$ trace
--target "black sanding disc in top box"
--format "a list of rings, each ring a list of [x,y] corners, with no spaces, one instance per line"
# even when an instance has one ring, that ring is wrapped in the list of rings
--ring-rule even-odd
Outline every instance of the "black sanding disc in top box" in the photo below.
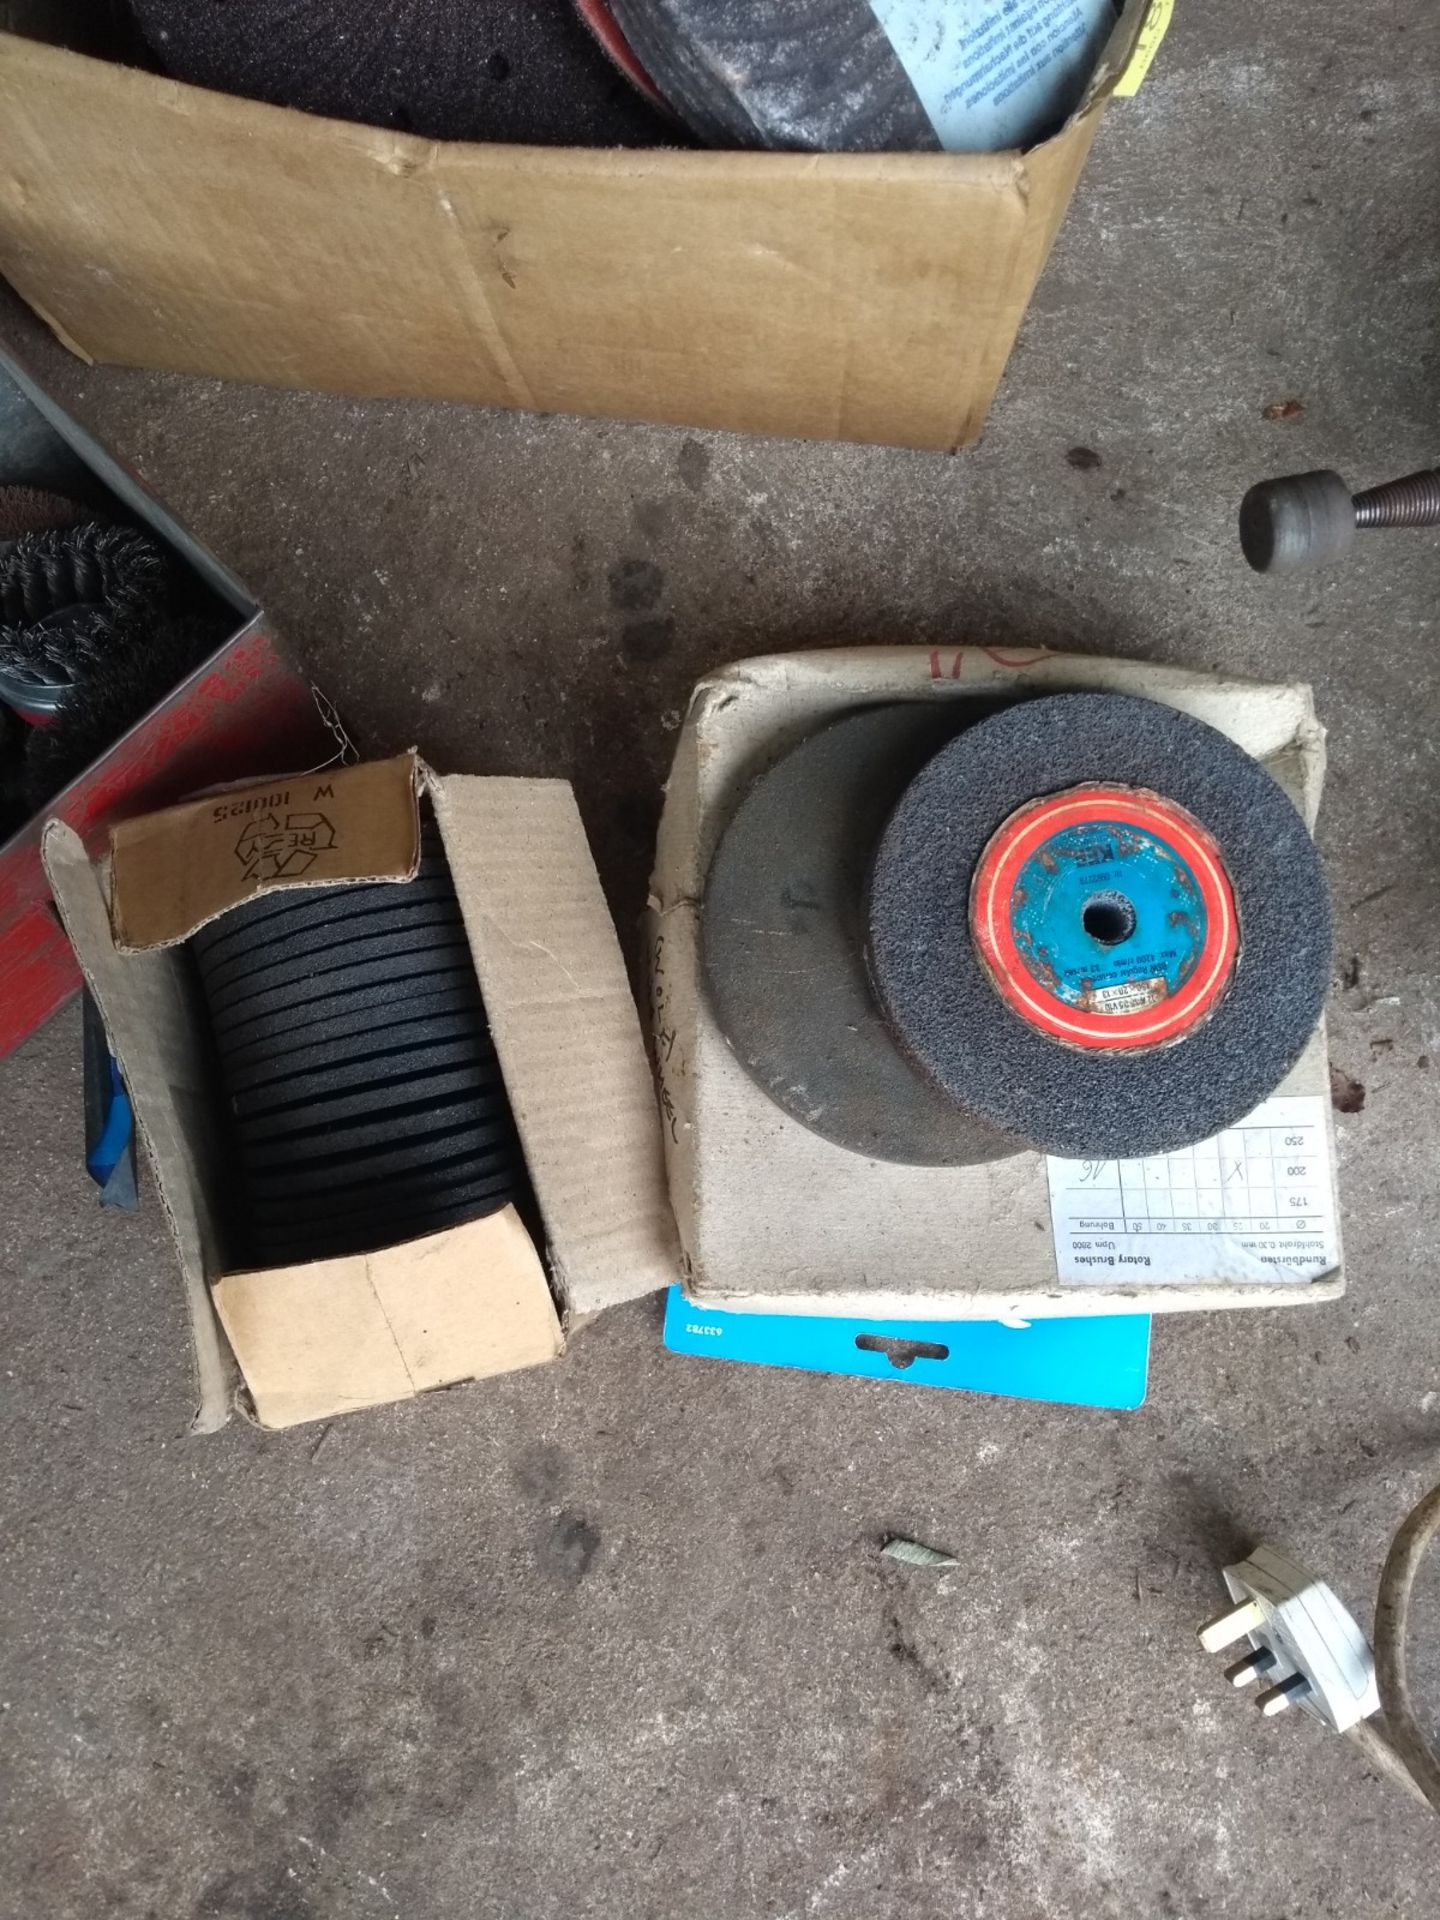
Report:
[[[935,151],[940,140],[892,44],[866,0],[787,0],[777,7],[766,0],[609,0],[609,9],[646,72],[683,120],[707,145],[857,151]]]
[[[1157,702],[1111,694],[1069,694],[1022,703],[982,723],[933,758],[902,796],[877,850],[870,893],[870,963],[877,992],[900,1042],[941,1088],[984,1120],[1052,1153],[1079,1158],[1137,1157],[1190,1146],[1237,1122],[1274,1091],[1316,1030],[1331,973],[1331,912],[1320,858],[1295,806],[1261,764],[1212,727]]]
[[[443,140],[637,147],[677,143],[677,132],[612,65],[567,0],[309,0],[129,0],[141,33],[166,73],[190,83],[279,105]]]

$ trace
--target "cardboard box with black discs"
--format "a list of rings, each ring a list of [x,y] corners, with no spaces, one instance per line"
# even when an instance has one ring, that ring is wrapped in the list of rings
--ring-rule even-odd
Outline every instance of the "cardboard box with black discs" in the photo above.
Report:
[[[52,822],[43,851],[56,900],[122,1069],[179,1255],[196,1355],[201,1431],[224,1424],[234,1398],[233,1353],[262,1425],[284,1427],[555,1359],[570,1328],[604,1308],[671,1283],[679,1260],[664,1181],[656,1102],[634,1001],[570,786],[565,781],[438,776],[412,755],[216,793],[116,827],[107,859],[93,865],[72,829]],[[235,1142],[217,1081],[214,1041],[188,941],[202,928],[223,936],[226,916],[261,898],[286,908],[311,889],[385,882],[401,900],[422,864],[421,806],[432,811],[534,1199],[529,1219],[513,1205],[413,1238],[344,1255],[265,1266],[237,1257]],[[294,1045],[306,1046],[305,1005]],[[322,951],[304,964],[333,965]]]

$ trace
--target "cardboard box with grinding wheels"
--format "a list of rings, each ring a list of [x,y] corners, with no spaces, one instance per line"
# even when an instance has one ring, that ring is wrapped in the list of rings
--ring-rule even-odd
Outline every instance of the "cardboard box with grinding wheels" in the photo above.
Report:
[[[696,688],[678,745],[659,835],[649,918],[654,1024],[670,1189],[686,1254],[686,1292],[717,1307],[890,1319],[1024,1319],[1061,1314],[1201,1310],[1325,1301],[1344,1291],[1338,1243],[1331,1221],[1331,1256],[1304,1273],[1239,1259],[1228,1272],[1185,1268],[1187,1241],[1177,1231],[1163,1263],[1105,1263],[1082,1279],[1063,1278],[1051,1216],[1056,1169],[1068,1166],[1031,1150],[962,1166],[896,1164],[835,1145],[778,1105],[744,1069],[716,1020],[702,977],[702,903],[715,848],[756,774],[832,717],[890,703],[970,703],[982,712],[1022,697],[1071,692],[1124,693],[1169,705],[1224,733],[1268,770],[1313,829],[1324,779],[1324,739],[1307,686],[1250,683],[1169,666],[1015,649],[931,650],[894,646],[748,659],[714,674]],[[1308,1103],[1327,1196],[1333,1194],[1335,1165],[1324,1019],[1276,1094]]]

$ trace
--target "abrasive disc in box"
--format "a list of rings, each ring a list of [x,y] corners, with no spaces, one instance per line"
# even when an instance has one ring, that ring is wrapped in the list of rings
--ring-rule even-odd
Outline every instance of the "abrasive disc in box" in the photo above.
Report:
[[[255,1257],[266,1266],[340,1257],[401,1245],[495,1213],[524,1198],[527,1190],[523,1175],[517,1180],[501,1183],[458,1199],[440,1199],[409,1210],[356,1223],[337,1222],[317,1227],[304,1226],[293,1229],[256,1228],[253,1233]]]
[[[228,928],[229,915],[211,924],[222,937],[208,942],[195,935],[194,949],[209,978],[217,979],[242,960],[264,954],[290,941],[339,939],[403,928],[410,921],[450,917],[459,922],[460,909],[448,881],[417,879],[411,882],[354,888],[351,899],[336,900],[329,889],[326,901],[295,902],[248,927]],[[390,895],[388,901],[374,898],[377,893]]]
[[[1074,1157],[1132,1157],[1190,1146],[1235,1123],[1275,1090],[1310,1038],[1322,1012],[1331,966],[1331,907],[1319,855],[1294,805],[1262,766],[1216,729],[1156,702],[1113,694],[1072,694],[1026,702],[985,721],[933,758],[900,799],[877,850],[870,894],[870,960],[875,987],[897,1036],[934,1082],[985,1120],[1054,1153]]]
[[[350,980],[362,986],[371,967],[409,962],[409,970],[419,977],[453,963],[469,950],[464,926],[447,919],[430,925],[414,923],[391,933],[376,933],[345,941],[321,941],[320,947],[292,949],[292,942],[277,943],[273,955],[247,973],[231,973],[219,982],[204,971],[205,995],[216,1017],[224,1021],[260,1000],[280,999],[296,987],[344,987]]]
[[[993,151],[1031,144],[1059,127],[1078,106],[1116,18],[1115,0],[1028,0],[1023,8],[987,0],[736,0],[608,0],[608,7],[634,56],[677,113],[707,144],[836,151]]]
[[[244,1060],[226,1062],[226,1085],[238,1106],[255,1099],[281,1100],[304,1091],[309,1080],[321,1085],[333,1069],[350,1070],[369,1065],[376,1080],[384,1077],[392,1062],[403,1063],[410,1055],[456,1042],[470,1042],[493,1056],[493,1041],[471,1007],[446,1017],[415,1020],[403,1026],[353,1033],[347,1037],[275,1057],[247,1055]]]
[[[257,1194],[313,1193],[323,1186],[360,1186],[369,1178],[469,1156],[477,1166],[492,1160],[508,1164],[518,1150],[512,1120],[492,1101],[466,1108],[460,1102],[435,1109],[428,1128],[403,1131],[384,1125],[337,1129],[333,1134],[312,1136],[299,1143],[240,1142],[242,1164]]]
[[[231,1105],[237,1118],[247,1119],[290,1112],[313,1112],[321,1120],[336,1100],[353,1093],[383,1096],[388,1088],[413,1086],[422,1096],[434,1073],[467,1069],[500,1078],[500,1071],[493,1047],[483,1035],[465,1034],[393,1054],[353,1061],[337,1059],[314,1071],[258,1087],[231,1087]]]
[[[438,902],[426,913],[410,910],[398,920],[388,915],[373,915],[313,929],[288,930],[284,935],[244,951],[208,956],[200,963],[208,997],[214,1001],[229,994],[237,981],[261,982],[285,968],[312,966],[318,973],[323,967],[362,960],[387,946],[393,949],[465,944],[464,928],[457,909]]]
[[[965,722],[958,706],[908,702],[853,712],[808,737],[760,776],[745,795],[720,840],[706,882],[702,923],[702,969],[709,1003],[738,1061],[777,1105],[816,1134],[858,1153],[904,1165],[959,1165],[992,1160],[1020,1150],[945,1096],[898,1048],[870,990],[865,963],[865,894],[872,851],[892,808],[914,774]]]
[[[251,1224],[270,1233],[355,1226],[369,1231],[389,1218],[410,1217],[422,1211],[460,1205],[517,1191],[523,1182],[523,1164],[514,1159],[504,1166],[472,1167],[459,1163],[444,1169],[423,1168],[376,1182],[373,1194],[364,1190],[337,1190],[268,1201],[251,1199]]]
[[[322,1157],[332,1144],[340,1150],[358,1129],[378,1125],[384,1138],[417,1137],[430,1125],[431,1116],[455,1101],[490,1099],[497,1114],[509,1115],[498,1065],[469,1065],[417,1075],[412,1081],[337,1092],[333,1097],[308,1101],[299,1107],[262,1114],[235,1116],[237,1132],[245,1149],[264,1148],[283,1163],[286,1158]]]
[[[386,1030],[411,1020],[470,1011],[484,1025],[484,1012],[472,961],[417,984],[409,977],[387,984],[372,994],[341,993],[330,1007],[321,1009],[308,1002],[294,1007],[282,1002],[271,1005],[263,1016],[251,1020],[227,1048],[227,1062],[249,1067],[262,1062],[286,1062],[296,1051],[311,1055],[314,1049],[368,1030]]]
[[[141,33],[166,73],[190,83],[280,105],[442,140],[510,141],[552,145],[651,146],[674,141],[675,134],[613,67],[564,0],[315,0],[129,0]]]
[[[445,979],[474,977],[473,963],[467,946],[456,944],[436,952],[426,947],[404,950],[362,965],[328,972],[292,985],[289,996],[261,993],[231,1006],[211,1008],[211,1018],[219,1043],[226,1054],[245,1044],[259,1025],[275,1031],[280,1013],[303,1024],[308,1013],[318,1020],[339,1009],[341,1004],[377,1006],[427,991]]]

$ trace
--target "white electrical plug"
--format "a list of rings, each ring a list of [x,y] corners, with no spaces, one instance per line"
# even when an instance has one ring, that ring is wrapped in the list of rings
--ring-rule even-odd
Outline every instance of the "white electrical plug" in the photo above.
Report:
[[[1265,1680],[1255,1704],[1269,1717],[1293,1705],[1303,1706],[1333,1730],[1344,1733],[1379,1710],[1374,1658],[1365,1634],[1329,1586],[1283,1552],[1261,1545],[1245,1560],[1224,1569],[1224,1578],[1234,1605],[1200,1630],[1200,1644],[1207,1653],[1217,1653],[1246,1639],[1251,1652],[1225,1670],[1227,1678],[1238,1688]]]

